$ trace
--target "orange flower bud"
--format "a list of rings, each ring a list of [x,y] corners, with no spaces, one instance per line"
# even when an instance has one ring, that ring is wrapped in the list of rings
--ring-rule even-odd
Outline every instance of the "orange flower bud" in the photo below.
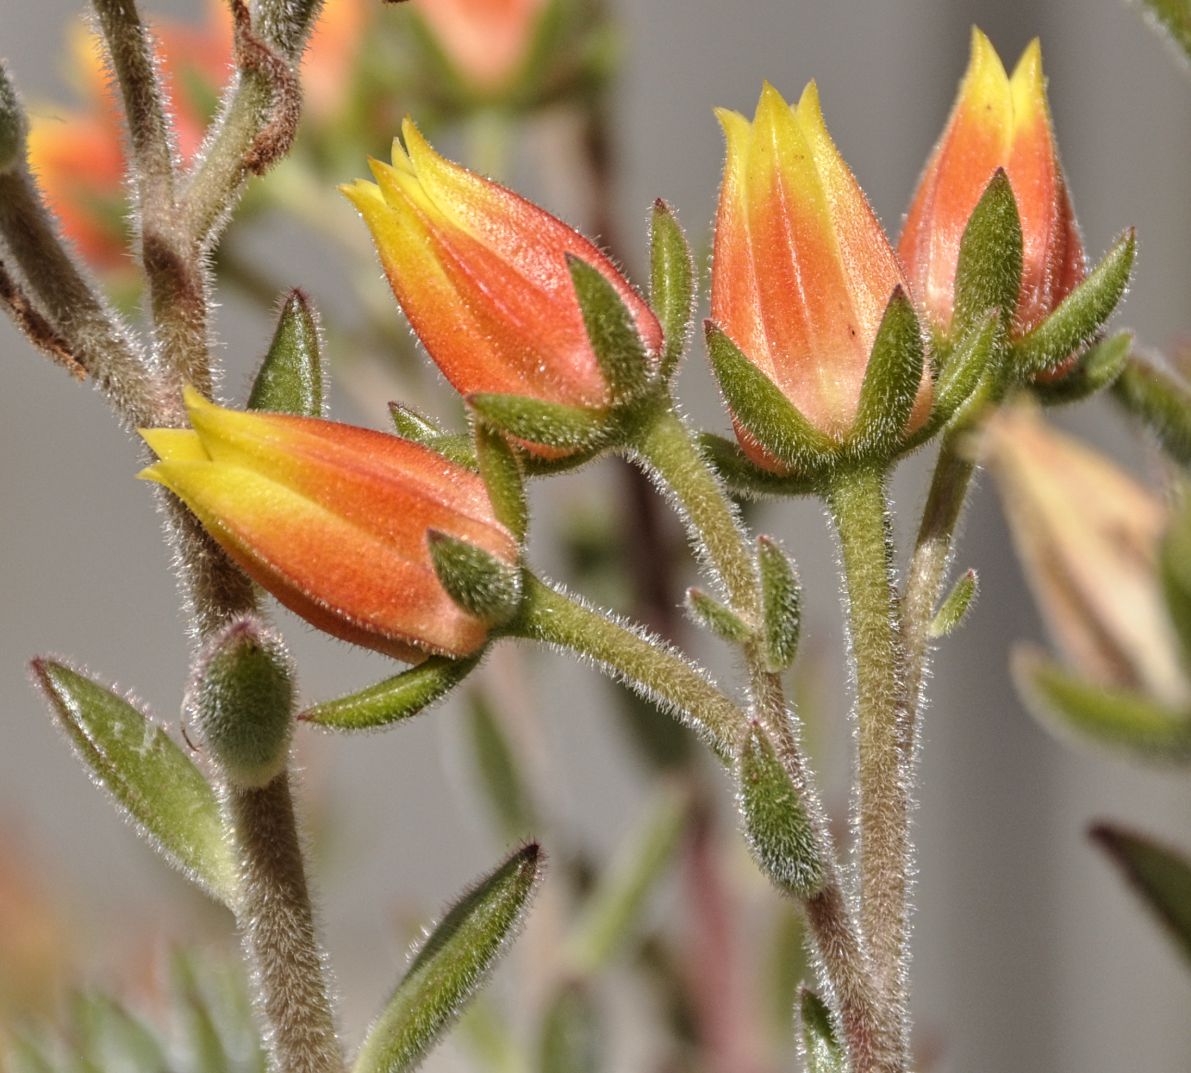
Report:
[[[970,216],[998,168],[1005,169],[1017,204],[1023,239],[1023,270],[1013,334],[1024,334],[1044,319],[1087,274],[1083,249],[1054,140],[1042,69],[1040,45],[1036,38],[1026,49],[1010,77],[987,37],[974,27],[969,65],[945,130],[928,163],[908,213],[898,251],[909,274],[914,295],[935,329],[945,333],[950,327],[960,243]]]
[[[439,156],[407,118],[402,128],[405,147],[394,141],[392,164],[370,161],[376,183],[360,180],[342,188],[369,226],[393,291],[429,355],[460,394],[509,394],[577,407],[598,408],[610,403],[610,389],[587,334],[567,262],[568,254],[592,266],[611,284],[629,311],[649,355],[656,357],[662,348],[662,330],[654,314],[607,257],[583,236],[526,199]]]
[[[500,88],[517,74],[527,59],[530,45],[546,0],[415,0],[413,6],[427,23],[436,42],[457,72],[466,80],[482,90],[489,91]]]
[[[796,106],[789,106],[771,85],[764,86],[752,123],[739,113],[720,109],[717,114],[726,135],[726,161],[718,208],[712,270],[711,314],[714,321],[817,430],[839,441],[852,429],[871,351],[884,315],[896,288],[906,286],[898,261],[870,205],[825,128],[816,85],[811,82]],[[930,378],[924,373],[908,426],[918,428],[929,410]],[[748,435],[740,435],[742,446],[758,464],[772,467],[772,460]]]
[[[419,445],[383,433],[317,419],[223,409],[188,388],[185,399],[193,428],[142,430],[143,437],[160,459],[140,475],[164,485],[185,502],[217,541],[250,576],[312,625],[344,640],[415,662],[429,653],[458,657],[473,653],[486,641],[487,625],[459,608],[439,583],[428,546],[431,531],[466,542],[511,567],[519,560],[518,544],[496,518],[484,484],[476,474]]]

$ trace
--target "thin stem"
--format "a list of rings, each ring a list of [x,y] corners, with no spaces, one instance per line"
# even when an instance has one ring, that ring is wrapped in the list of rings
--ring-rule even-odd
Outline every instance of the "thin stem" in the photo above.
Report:
[[[673,648],[643,630],[633,628],[526,573],[522,608],[514,622],[504,629],[509,634],[559,646],[595,662],[601,669],[617,678],[694,729],[724,760],[734,757],[747,722],[744,712],[719,690],[702,669],[690,663]]]
[[[318,946],[287,772],[283,772],[264,788],[226,787],[225,809],[240,864],[240,900],[237,913],[245,951],[256,976],[261,1012],[269,1028],[266,1038],[276,1073],[342,1073],[344,1065],[334,1026],[322,954]]]
[[[908,715],[903,690],[904,660],[900,632],[898,599],[893,577],[892,544],[883,470],[859,469],[840,475],[827,494],[840,539],[848,606],[852,658],[855,670],[858,735],[858,825],[861,919],[878,980],[890,1004],[904,1017],[908,942],[908,888],[912,854],[909,835],[910,791],[906,758],[902,747]]]

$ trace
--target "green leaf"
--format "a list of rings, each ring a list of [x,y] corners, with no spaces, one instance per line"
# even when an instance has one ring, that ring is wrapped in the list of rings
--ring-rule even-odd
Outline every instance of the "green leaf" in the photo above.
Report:
[[[801,631],[801,589],[796,570],[777,542],[768,536],[759,536],[758,541],[758,565],[761,587],[766,669],[773,673],[779,673],[792,665],[796,656]]]
[[[1022,279],[1022,231],[1015,197],[1004,169],[998,168],[969,219],[962,237],[957,264],[954,309],[951,331],[954,338],[963,339],[989,310],[998,310],[1006,326],[1014,314]]]
[[[1191,498],[1184,494],[1183,501],[1174,515],[1163,539],[1160,551],[1160,573],[1168,610],[1183,649],[1184,665],[1191,670]]]
[[[609,415],[603,410],[582,408],[515,395],[482,393],[468,396],[467,401],[485,422],[504,434],[527,442],[564,450],[590,450],[607,443],[611,434]]]
[[[988,385],[993,379],[999,342],[1003,339],[1000,315],[996,310],[989,310],[972,326],[944,364],[935,386],[932,418],[928,425],[932,430],[942,424],[964,419],[973,409],[979,407],[987,391],[981,391],[982,385]]]
[[[1183,378],[1134,352],[1112,387],[1114,396],[1125,408],[1146,424],[1169,456],[1184,467],[1191,466],[1191,390]]]
[[[799,476],[787,477],[760,468],[751,461],[736,442],[713,433],[703,432],[698,436],[700,451],[732,494],[743,498],[752,499],[776,496],[802,496],[815,494],[819,485],[816,479]]]
[[[1072,369],[1056,379],[1036,381],[1033,385],[1033,393],[1044,405],[1054,405],[1080,401],[1114,384],[1128,364],[1134,341],[1132,332],[1124,331],[1094,344],[1081,355]]]
[[[739,645],[748,641],[753,632],[733,611],[699,589],[693,587],[687,590],[685,604],[688,612],[695,622],[730,644]]]
[[[248,409],[320,417],[324,415],[325,401],[324,373],[317,317],[306,295],[301,290],[293,289],[285,298],[272,342],[253,383],[248,402]]]
[[[688,343],[695,302],[697,278],[689,243],[670,206],[660,198],[654,204],[651,219],[650,239],[651,259],[651,278],[650,303],[663,328],[665,344],[661,368],[662,378],[669,379],[682,359]]]
[[[1185,0],[1143,0],[1154,22],[1163,28],[1183,51],[1186,60],[1191,60],[1191,5]]]
[[[536,820],[531,795],[521,772],[517,757],[498,716],[483,691],[477,690],[472,693],[468,707],[467,727],[479,783],[485,794],[502,835],[508,839],[523,838],[535,828]]]
[[[1183,854],[1167,848],[1145,836],[1126,831],[1108,823],[1095,826],[1090,833],[1093,840],[1105,850],[1138,894],[1165,927],[1185,958],[1191,959],[1191,862]]]
[[[744,823],[744,831],[757,864],[775,886],[799,899],[811,897],[822,888],[825,874],[811,823],[803,807],[801,794],[792,781],[768,736],[758,724],[754,722],[744,744],[738,767],[739,801]]]
[[[928,629],[928,635],[933,638],[939,638],[949,635],[962,624],[978,595],[979,589],[978,576],[975,570],[969,569],[958,580],[939,607]]]
[[[123,1070],[129,1073],[158,1073],[169,1068],[169,1063],[161,1042],[151,1030],[112,998],[101,994],[83,994],[78,996],[72,1011],[73,1030],[79,1047],[90,1064],[103,1071]]]
[[[609,386],[614,404],[638,397],[651,381],[651,363],[630,312],[615,287],[598,269],[571,254],[567,254],[567,262],[588,337],[600,367]]]
[[[708,321],[706,331],[710,359],[722,392],[732,414],[760,445],[780,462],[803,474],[817,474],[835,465],[838,444],[816,428],[800,413],[773,382],[750,361],[721,329]]]
[[[236,863],[224,838],[218,803],[209,783],[188,756],[159,728],[121,696],[56,661],[38,660],[31,665],[37,681],[50,703],[55,716],[74,746],[80,759],[163,856],[212,896],[233,908],[237,898]]]
[[[439,581],[453,601],[465,611],[493,625],[504,623],[513,617],[520,606],[522,590],[520,567],[506,563],[473,544],[432,528],[427,535],[432,562]]]
[[[231,1064],[219,1027],[200,985],[192,954],[179,950],[171,960],[170,973],[182,1025],[185,1053],[189,1059],[192,1073],[227,1073]]]
[[[808,988],[802,988],[798,1008],[807,1073],[846,1073],[847,1065],[843,1051],[835,1035],[828,1008],[816,994]]]
[[[1012,666],[1015,681],[1025,703],[1039,721],[1061,736],[1123,750],[1139,758],[1185,764],[1191,761],[1191,715],[1170,709],[1142,694],[1126,689],[1105,687],[1079,678],[1032,650],[1023,648],[1014,652]]]
[[[602,1044],[603,1032],[589,991],[579,983],[567,982],[560,986],[547,1007],[541,1029],[539,1073],[596,1073],[603,1068],[604,1048]]]
[[[362,691],[311,707],[299,716],[300,720],[339,730],[364,730],[375,729],[412,718],[443,697],[460,682],[478,665],[479,657],[456,659],[434,656],[411,668]]]
[[[49,1057],[44,1046],[40,1041],[36,1042],[21,1034],[15,1034],[4,1040],[4,1073],[61,1073],[57,1066]]]
[[[924,365],[924,348],[920,326],[912,304],[902,287],[897,285],[888,303],[875,339],[861,389],[856,418],[849,436],[849,447],[857,455],[863,457],[891,457],[903,446],[905,430],[921,384]]]
[[[1113,247],[1080,285],[1066,297],[1048,317],[1014,344],[1012,362],[1014,373],[1023,380],[1054,370],[1098,333],[1116,308],[1129,282],[1136,251],[1135,233],[1130,229]]]
[[[406,973],[368,1033],[353,1067],[353,1073],[404,1073],[415,1068],[455,1020],[486,979],[505,948],[521,926],[546,862],[538,845],[532,843],[516,853],[461,898],[444,917],[419,950]]]
[[[435,451],[454,463],[473,470],[479,469],[475,445],[471,436],[465,434],[448,432],[431,419],[414,408],[402,403],[393,402],[388,405],[397,436]]]
[[[497,519],[508,528],[518,542],[524,542],[528,528],[529,517],[524,475],[518,458],[503,436],[488,427],[482,422],[477,422],[475,430],[475,452],[480,474],[486,486]]]

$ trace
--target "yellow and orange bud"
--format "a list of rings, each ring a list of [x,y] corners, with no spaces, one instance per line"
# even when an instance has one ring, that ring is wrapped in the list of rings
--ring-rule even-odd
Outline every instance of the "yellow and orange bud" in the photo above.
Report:
[[[1023,272],[1013,326],[1014,335],[1024,334],[1045,318],[1086,275],[1084,253],[1052,131],[1039,43],[1035,38],[1009,76],[988,38],[974,27],[970,61],[949,120],[920,181],[905,222],[898,250],[917,300],[936,330],[946,334],[951,324],[960,243],[970,216],[997,170],[1004,168],[1016,201],[1022,229]]]
[[[568,255],[590,265],[608,281],[628,310],[649,356],[656,359],[662,348],[662,330],[655,315],[607,257],[587,239],[530,201],[438,155],[408,118],[402,128],[404,147],[395,139],[391,164],[370,161],[376,183],[360,180],[342,188],[369,226],[394,294],[432,359],[460,394],[506,394],[582,408],[601,408],[613,400],[610,387],[587,333],[568,264]]]
[[[463,611],[444,590],[434,569],[429,542],[431,533],[458,539],[513,567],[519,559],[517,542],[497,520],[485,486],[478,475],[417,444],[375,431],[312,418],[224,409],[188,388],[185,401],[193,428],[142,430],[142,435],[160,459],[141,473],[181,498],[235,562],[286,606],[321,630],[353,643],[416,662],[429,653],[461,658],[481,648],[489,630],[484,621]]]
[[[459,76],[481,91],[492,92],[505,86],[515,78],[525,64],[546,0],[416,0],[412,6],[426,23],[436,43]]]
[[[716,112],[726,135],[726,160],[717,216],[712,271],[711,320],[728,335],[744,355],[768,377],[817,431],[841,441],[853,427],[865,374],[882,319],[897,288],[907,285],[893,250],[867,200],[825,127],[816,86],[811,82],[796,106],[789,106],[773,86],[764,86],[753,122],[730,110]],[[907,429],[917,428],[926,418],[930,397],[930,378],[924,372]],[[742,446],[758,464],[772,466],[772,460],[748,435],[740,435]]]

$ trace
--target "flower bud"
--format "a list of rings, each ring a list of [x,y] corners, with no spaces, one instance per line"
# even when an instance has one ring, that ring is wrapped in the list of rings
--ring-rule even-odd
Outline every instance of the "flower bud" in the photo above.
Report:
[[[770,84],[763,89],[753,122],[727,109],[717,113],[727,138],[726,161],[718,208],[712,274],[711,313],[713,322],[796,409],[814,431],[836,442],[852,432],[872,351],[886,313],[905,280],[891,246],[864,195],[826,130],[814,82],[809,84],[796,106],[789,106]],[[919,427],[928,415],[930,376],[919,367],[909,386],[909,413],[897,435]],[[733,413],[742,447],[760,465],[776,469],[772,454],[741,429],[743,414]]]
[[[1086,275],[1084,253],[1053,136],[1038,40],[1031,41],[1010,77],[987,37],[974,27],[970,61],[949,120],[920,181],[905,222],[897,251],[910,277],[911,289],[934,330],[945,336],[952,326],[960,245],[970,217],[998,170],[1003,168],[1013,192],[1022,231],[1022,273],[1012,327],[1015,338],[1038,325]]]
[[[488,623],[460,608],[438,581],[429,543],[430,531],[450,536],[511,567],[519,561],[518,544],[497,519],[480,477],[416,443],[378,432],[317,419],[280,414],[239,412],[219,407],[188,388],[185,399],[193,428],[142,430],[142,435],[161,460],[140,474],[165,486],[181,498],[231,557],[257,582],[314,626],[347,641],[416,662],[429,653],[458,657],[474,654],[486,640]]]

